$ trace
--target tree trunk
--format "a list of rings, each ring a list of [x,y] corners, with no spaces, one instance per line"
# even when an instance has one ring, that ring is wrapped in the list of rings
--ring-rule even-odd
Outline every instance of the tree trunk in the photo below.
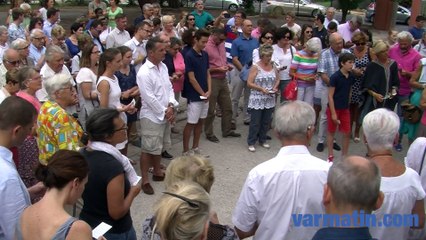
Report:
[[[390,29],[394,29],[396,24],[396,14],[398,7],[398,1],[393,1],[393,9],[391,13],[390,20],[389,18],[390,22]]]
[[[345,23],[346,21],[347,15],[349,11],[348,9],[342,9],[342,18],[340,23]]]

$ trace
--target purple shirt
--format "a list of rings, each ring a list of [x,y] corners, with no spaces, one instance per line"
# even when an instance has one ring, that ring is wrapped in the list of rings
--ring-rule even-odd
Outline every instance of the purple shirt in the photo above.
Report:
[[[411,48],[407,53],[403,55],[400,50],[399,48],[399,44],[395,44],[394,46],[390,48],[389,53],[389,57],[394,60],[397,64],[399,70],[403,70],[408,72],[412,72],[415,71],[418,66],[420,62],[421,56],[417,51]],[[409,83],[410,77],[405,77],[400,75],[401,71],[398,72],[400,83],[399,95],[404,96],[406,96],[410,94],[411,90]]]
[[[354,30],[356,31],[351,31],[350,28],[350,23],[349,21],[343,24],[338,25],[338,33],[341,34],[342,37],[345,42],[351,42],[351,39],[354,33],[359,31],[359,29]]]

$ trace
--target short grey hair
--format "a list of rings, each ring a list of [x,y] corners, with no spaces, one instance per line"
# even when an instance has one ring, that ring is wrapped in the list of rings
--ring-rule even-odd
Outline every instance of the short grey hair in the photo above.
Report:
[[[45,56],[46,61],[48,61],[52,60],[54,55],[57,54],[61,54],[63,57],[65,53],[59,46],[53,45],[51,45],[46,49]]]
[[[310,39],[306,42],[306,49],[312,52],[319,53],[320,53],[322,49],[322,45],[321,41],[318,37],[314,37]]]
[[[397,37],[397,38],[398,43],[400,40],[410,40],[408,41],[413,42],[414,39],[411,33],[407,31],[402,31],[398,33],[396,37]]]
[[[29,44],[26,40],[19,38],[15,40],[10,44],[10,48],[17,50],[21,50],[24,45],[28,45]]]
[[[40,29],[35,28],[35,29],[32,30],[30,36],[32,38],[36,38],[37,36],[37,34],[43,34],[44,36],[44,32]]]
[[[282,106],[276,111],[275,120],[275,130],[279,135],[280,139],[294,139],[301,140],[306,138],[306,134],[309,128],[314,127],[315,121],[315,112],[311,105],[307,103],[302,101],[297,100],[292,102],[287,103]]]
[[[143,5],[143,11],[145,11],[151,8],[153,8],[152,4],[148,3],[147,3]]]
[[[329,170],[327,180],[327,184],[330,189],[337,207],[342,207],[352,206],[369,212],[373,211],[380,193],[380,187],[381,179],[380,170],[374,162],[359,156],[350,156],[341,161],[334,163]]]
[[[274,50],[273,49],[271,45],[265,44],[263,45],[261,45],[258,50],[259,54],[260,59],[261,58],[265,55],[271,54],[272,55]]]
[[[334,14],[336,10],[334,7],[329,7],[325,10],[328,11],[332,11]]]
[[[20,8],[23,10],[31,10],[31,5],[27,3],[22,3],[21,5],[20,3]]]
[[[368,113],[364,118],[362,123],[364,135],[366,139],[369,149],[374,151],[381,150],[392,150],[393,144],[398,132],[400,125],[400,119],[396,113],[385,108],[379,108]]]
[[[66,88],[66,87],[71,85],[72,78],[70,75],[59,73],[61,74],[56,74],[53,76],[44,81],[44,89],[45,87],[47,93],[50,100],[55,100],[55,96],[54,98],[55,93],[61,89]]]
[[[362,17],[358,15],[354,15],[351,19],[351,21],[353,24],[358,23],[358,24],[360,27],[363,23],[363,19]]]
[[[2,25],[0,27],[0,35],[1,35],[8,32],[8,28],[6,26]]]

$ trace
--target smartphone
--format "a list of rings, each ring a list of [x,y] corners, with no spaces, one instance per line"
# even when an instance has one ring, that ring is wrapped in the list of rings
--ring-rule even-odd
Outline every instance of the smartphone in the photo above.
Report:
[[[201,101],[202,100],[206,100],[208,98],[204,96],[200,96]]]
[[[226,13],[222,16],[225,16],[223,17],[227,19],[231,17],[230,13]]]
[[[134,98],[130,103],[131,105],[135,106],[136,102]]]

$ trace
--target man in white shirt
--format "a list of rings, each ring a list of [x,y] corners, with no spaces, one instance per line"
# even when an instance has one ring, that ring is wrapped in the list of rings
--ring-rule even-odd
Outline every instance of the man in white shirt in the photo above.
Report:
[[[40,68],[44,65],[45,59],[45,54],[46,50],[45,43],[45,36],[43,31],[39,29],[33,29],[31,32],[30,37],[31,43],[29,49],[30,53],[29,54],[30,58],[32,58],[34,62],[34,66],[38,69],[42,69]]]
[[[42,76],[43,83],[48,79],[49,79],[55,75],[60,73],[68,75],[71,77],[71,75],[68,69],[64,64],[64,51],[59,47],[55,45],[52,45],[47,48],[46,53],[46,62],[43,66],[40,71],[40,75]],[[36,92],[36,96],[40,102],[44,102],[48,100],[48,95],[43,85],[42,89],[41,89]],[[71,83],[75,86],[74,82]]]
[[[326,182],[329,164],[322,160],[313,156],[309,152],[308,147],[315,132],[315,113],[313,108],[307,103],[300,101],[294,101],[281,106],[277,111],[275,116],[275,130],[282,145],[281,149],[276,157],[257,166],[250,171],[243,187],[232,218],[238,236],[242,239],[253,235],[253,239],[264,239],[299,240],[311,239],[319,228],[313,227],[306,228],[296,227],[292,221],[292,214],[321,214],[325,212],[321,202],[323,195],[323,187]]]
[[[0,239],[14,239],[16,225],[23,210],[31,204],[30,194],[38,192],[43,188],[41,184],[37,184],[29,189],[27,189],[17,171],[16,166],[12,158],[12,152],[8,149],[21,145],[27,136],[30,134],[36,120],[37,112],[33,105],[27,101],[17,96],[12,96],[5,99],[0,105],[0,167],[1,171],[0,178]]]
[[[129,32],[125,30],[127,26],[127,18],[125,14],[118,14],[115,19],[116,23],[116,28],[111,31],[106,40],[106,48],[113,48],[121,46],[131,39]]]
[[[329,22],[335,22],[338,26],[339,24],[339,22],[335,19],[334,18],[335,12],[335,8],[333,7],[328,7],[326,11],[326,17],[324,22],[324,26],[327,30]]]
[[[155,37],[148,40],[146,45],[147,59],[141,68],[137,75],[137,82],[141,95],[142,107],[140,111],[140,117],[142,141],[140,162],[142,178],[142,188],[143,192],[150,195],[154,194],[154,190],[150,184],[148,176],[148,169],[152,163],[154,170],[153,175],[153,181],[164,181],[164,176],[160,166],[162,150],[171,145],[170,132],[170,123],[173,123],[175,118],[174,113],[174,108],[178,106],[178,102],[174,99],[174,94],[166,65],[161,61],[165,58],[166,50],[166,44],[159,37]]]
[[[146,21],[142,22],[136,26],[136,31],[133,38],[125,43],[124,45],[128,47],[132,50],[132,64],[134,64],[136,72],[136,74],[142,65],[142,63],[146,56],[146,51],[145,47],[146,41],[150,35],[151,33],[151,25]]]

